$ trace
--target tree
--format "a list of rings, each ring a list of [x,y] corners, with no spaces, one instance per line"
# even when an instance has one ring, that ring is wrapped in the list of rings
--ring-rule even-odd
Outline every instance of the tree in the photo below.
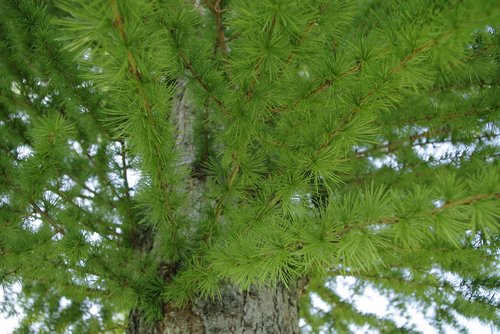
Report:
[[[457,317],[477,318],[498,328],[498,271],[500,172],[498,160],[500,66],[498,25],[500,14],[496,1],[230,0],[98,0],[65,1],[4,0],[0,1],[0,207],[0,282],[5,289],[17,281],[23,285],[16,301],[27,312],[17,332],[128,333],[299,333],[299,317],[304,320],[303,330],[343,333],[365,325],[384,333],[416,332],[410,324],[363,313],[335,291],[336,277],[355,277],[354,292],[370,287],[387,296],[393,306],[404,314],[410,303],[431,312],[431,323],[442,331],[446,324],[460,328]],[[332,305],[330,313],[313,308],[314,296]],[[446,146],[452,149],[436,158],[428,148]],[[2,308],[11,311],[14,301],[7,297]]]

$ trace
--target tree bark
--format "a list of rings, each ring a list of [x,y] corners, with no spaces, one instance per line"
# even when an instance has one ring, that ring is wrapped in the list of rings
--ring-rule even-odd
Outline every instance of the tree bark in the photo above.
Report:
[[[137,311],[130,312],[128,334],[196,334],[200,333],[207,334],[217,333],[224,334],[228,333],[247,334],[253,333],[258,334],[289,333],[294,334],[299,333],[299,314],[298,301],[299,293],[298,289],[288,289],[281,284],[274,288],[252,288],[248,291],[241,292],[232,287],[226,288],[219,300],[197,300],[187,307],[181,308],[173,308],[167,305],[163,309],[163,319],[152,328],[148,328]]]

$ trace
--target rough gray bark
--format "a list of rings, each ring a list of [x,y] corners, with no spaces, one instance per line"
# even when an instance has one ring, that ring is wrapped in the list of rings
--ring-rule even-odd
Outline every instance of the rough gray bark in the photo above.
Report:
[[[164,318],[153,328],[147,328],[140,318],[140,314],[131,312],[127,334],[196,334],[201,333],[206,334],[225,333],[248,334],[299,333],[298,289],[290,290],[281,285],[276,288],[253,288],[248,291],[240,292],[236,288],[229,287],[224,291],[220,300],[198,300],[184,308],[171,308],[167,304],[164,308]]]

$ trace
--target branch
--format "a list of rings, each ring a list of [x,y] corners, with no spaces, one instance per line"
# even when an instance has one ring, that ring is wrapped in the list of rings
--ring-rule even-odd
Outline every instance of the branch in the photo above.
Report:
[[[375,122],[375,124],[383,126],[401,126],[410,124],[414,125],[419,122],[426,121],[430,121],[439,119],[444,121],[449,120],[457,119],[466,116],[475,116],[474,120],[479,116],[491,113],[491,111],[488,107],[483,110],[474,109],[461,113],[448,113],[440,115],[426,115],[409,119],[398,120],[386,122]]]
[[[258,80],[258,79],[262,73],[261,69],[264,58],[263,56],[260,56],[255,66],[254,72],[255,71],[255,75],[250,84],[250,87],[245,91],[244,95],[245,97],[245,101],[248,102],[255,92],[256,84]],[[269,28],[267,37],[269,42],[271,40],[274,29],[276,25],[276,11],[273,15],[270,27]]]
[[[438,140],[434,140],[432,141],[428,140],[425,142],[413,142],[420,138],[426,138],[428,136],[446,133],[448,132],[447,129],[438,129],[434,131],[428,131],[421,134],[412,135],[408,139],[404,140],[390,142],[386,144],[376,146],[372,148],[363,151],[355,152],[357,154],[352,158],[356,159],[368,157],[369,153],[386,149],[387,151],[382,153],[389,153],[400,149],[405,146],[412,147],[437,144],[444,143],[453,143],[460,142],[464,140],[478,140],[494,138],[500,136],[500,133],[491,135],[483,135],[465,138],[462,139],[458,138]]]
[[[215,0],[214,4],[208,0],[204,0],[206,5],[213,14],[215,18],[216,25],[217,39],[217,46],[221,51],[222,55],[226,60],[228,50],[226,45],[225,28],[222,19],[222,13],[221,4],[222,0]]]
[[[446,38],[451,34],[447,33],[440,38],[430,41],[422,45],[414,50],[408,55],[396,66],[389,72],[391,75],[396,73],[403,69],[406,64],[419,54],[426,51],[437,44],[440,39]],[[288,105],[280,106],[282,107],[271,108],[270,111],[274,113],[283,111],[287,109],[296,107],[299,103],[306,99],[308,99],[320,93],[326,89],[334,84],[334,80],[328,79],[323,81],[320,85],[311,91],[304,97],[300,98]],[[352,67],[348,70],[340,74],[338,79],[343,78],[347,76],[358,72],[361,68],[361,62]]]
[[[39,214],[44,218],[47,223],[53,227],[55,231],[65,236],[66,232],[66,231],[54,221],[52,217],[36,203],[37,202],[32,201],[30,203],[34,209],[34,213],[35,212]]]
[[[122,170],[122,177],[124,181],[125,194],[128,201],[129,203],[130,201],[130,190],[128,182],[127,172],[127,168],[126,153],[125,143],[122,139],[120,142],[121,146],[121,150]]]
[[[464,205],[470,205],[474,203],[482,200],[493,199],[500,199],[500,193],[493,193],[491,194],[481,194],[475,195],[458,200],[453,201],[445,203],[443,206],[422,212],[418,217],[425,217],[432,216],[445,210]],[[396,216],[392,217],[388,217],[380,220],[376,222],[368,222],[367,224],[353,225],[349,225],[342,230],[336,233],[339,238],[344,236],[353,230],[362,229],[368,226],[379,225],[391,225],[400,222],[401,218]]]
[[[127,47],[127,58],[129,66],[129,71],[137,81],[138,85],[138,94],[142,97],[145,111],[146,111],[147,119],[149,125],[152,129],[157,130],[157,126],[152,113],[153,105],[150,101],[143,88],[142,81],[142,76],[138,68],[137,63],[131,51]],[[174,220],[168,192],[169,190],[169,186],[167,181],[163,172],[169,168],[160,160],[158,160],[158,173],[159,187],[162,191],[162,200],[166,213],[168,221],[175,225],[175,220]],[[118,30],[123,43],[127,45],[128,41],[124,25],[124,21],[117,5],[116,0],[110,0],[114,19],[113,23]],[[158,145],[158,143],[153,141],[153,149],[158,157],[163,148]]]
[[[377,172],[384,173],[388,172],[385,170],[378,169],[373,172],[359,173],[353,174],[340,172],[344,177],[342,181],[345,185],[359,184],[366,183],[368,178],[375,178],[378,176]],[[424,171],[416,171],[418,167],[423,166],[421,165],[428,166],[425,162],[420,161],[411,163],[405,162],[403,163],[404,167],[413,170],[413,176],[418,179],[421,179],[430,175],[434,175],[436,170],[432,169],[427,169]],[[486,162],[488,158],[489,159],[495,159],[500,157],[500,153],[497,153],[481,157],[481,160]],[[449,157],[445,155],[437,159],[432,160],[435,164],[444,161],[449,164]],[[396,185],[403,181],[402,177],[392,182],[391,185]],[[391,169],[391,172],[398,173],[398,171]],[[348,178],[348,176],[352,176],[352,178]]]
[[[98,220],[96,222],[98,226],[106,229],[105,234],[97,229],[95,225],[86,222],[82,222],[89,230],[98,234],[102,237],[109,241],[113,240],[108,236],[111,235],[114,237],[119,237],[115,230],[110,226],[108,222],[105,222]],[[90,213],[83,208],[77,204],[70,198],[68,197],[66,192],[64,192],[54,186],[53,188],[49,189],[56,194],[68,204],[74,207],[84,215],[88,218],[89,217],[95,217],[95,215]],[[88,200],[92,200],[95,198],[88,198]],[[81,195],[77,196],[81,198]]]
[[[311,98],[320,93],[326,89],[334,84],[334,80],[328,79],[312,90],[304,96],[297,99],[290,104],[272,108],[269,111],[273,113],[278,113],[283,111],[287,109],[294,108],[303,101]],[[361,69],[361,64],[357,64],[352,67],[339,75],[338,79],[346,77],[357,72]]]
[[[325,141],[321,143],[316,153],[321,153],[321,151],[329,146],[334,137],[342,131],[349,123],[356,114],[362,110],[358,107],[356,107],[351,110],[349,114],[343,117],[338,127],[332,131],[329,132]],[[439,39],[430,41],[417,48],[390,71],[392,75],[403,69],[408,62],[419,54],[426,51],[437,44],[440,39],[446,38],[450,35],[446,33]],[[306,97],[297,100],[291,104],[271,109],[270,111],[275,113],[283,111],[290,108],[293,108],[305,99],[308,99],[318,94],[333,84],[333,80],[327,79],[321,84],[306,95]],[[343,78],[358,72],[361,68],[361,64],[359,63],[342,73],[338,78]],[[364,101],[374,93],[374,91],[370,91],[360,101],[359,105],[362,105]],[[272,207],[274,200],[270,199],[268,203]],[[264,210],[266,212],[272,208]]]
[[[23,266],[19,266],[14,269],[9,271],[2,272],[0,275],[0,282],[4,283],[6,280],[6,279],[8,276],[16,274]],[[7,252],[0,252],[1,255],[7,254]]]
[[[182,50],[179,50],[179,55],[186,68],[187,68],[193,77],[201,86],[207,93],[212,100],[216,103],[219,108],[224,114],[228,114],[227,108],[224,105],[221,100],[217,98],[217,97],[210,93],[210,89],[207,84],[203,81],[202,77],[198,74],[185,54]]]
[[[390,75],[394,74],[398,72],[410,61],[416,56],[421,53],[429,49],[436,44],[437,44],[437,40],[433,40],[426,43],[417,48],[410,54],[402,60],[401,59],[400,63],[389,72]]]

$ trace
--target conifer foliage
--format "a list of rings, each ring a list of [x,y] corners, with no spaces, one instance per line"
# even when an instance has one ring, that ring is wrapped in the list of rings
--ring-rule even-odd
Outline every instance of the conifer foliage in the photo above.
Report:
[[[369,287],[388,297],[393,308],[405,315],[410,304],[428,313],[431,324],[442,331],[448,325],[461,329],[460,317],[475,318],[500,328],[499,315],[500,169],[498,161],[500,74],[499,34],[500,8],[495,0],[406,1],[364,0],[49,0],[0,0],[0,283],[7,293],[1,309],[9,313],[16,304],[25,311],[18,333],[119,333],[125,330],[130,309],[138,310],[152,326],[163,317],[165,306],[182,307],[197,299],[218,299],[227,284],[244,291],[254,287],[283,285],[292,288],[299,281],[308,281],[300,304],[304,332],[347,332],[360,328],[399,332],[416,332],[410,323],[363,312],[336,292],[339,277],[354,278],[352,288],[357,295]],[[329,312],[313,307],[315,297],[332,306]],[[8,292],[14,283],[21,283],[22,292]]]

